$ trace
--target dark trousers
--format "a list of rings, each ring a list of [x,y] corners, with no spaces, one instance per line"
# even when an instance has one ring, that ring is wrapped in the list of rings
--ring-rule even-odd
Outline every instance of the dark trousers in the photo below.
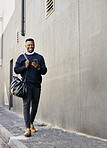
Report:
[[[23,98],[23,109],[25,122],[26,128],[30,128],[30,123],[33,124],[37,111],[40,97],[41,88],[31,87],[30,89],[28,86],[28,93],[26,98]],[[30,113],[30,111],[30,103],[32,103],[32,108]]]

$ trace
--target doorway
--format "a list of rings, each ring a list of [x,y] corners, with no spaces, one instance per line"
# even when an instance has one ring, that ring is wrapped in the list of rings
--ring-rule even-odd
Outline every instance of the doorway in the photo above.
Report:
[[[13,60],[14,59],[10,60],[10,86],[12,81],[13,75]],[[13,109],[13,95],[12,95],[10,90],[10,94],[9,105],[9,109],[10,111],[12,107]]]

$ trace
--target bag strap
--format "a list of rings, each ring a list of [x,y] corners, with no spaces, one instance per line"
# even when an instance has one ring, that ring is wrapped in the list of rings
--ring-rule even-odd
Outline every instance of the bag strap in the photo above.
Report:
[[[27,69],[24,81],[25,84],[27,76],[28,71],[28,67]],[[26,53],[23,54],[26,60],[28,60],[27,56],[24,54]]]
[[[23,54],[26,60],[28,60],[27,56],[24,54],[26,53]]]

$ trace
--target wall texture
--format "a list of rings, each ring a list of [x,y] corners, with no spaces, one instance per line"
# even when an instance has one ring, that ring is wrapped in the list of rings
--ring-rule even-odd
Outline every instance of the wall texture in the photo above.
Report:
[[[36,47],[35,51],[43,55],[45,59],[48,69],[48,73],[43,78],[41,97],[39,108],[37,116],[37,120],[40,120],[51,124],[54,126],[58,126],[70,130],[74,130],[85,133],[104,138],[107,138],[107,132],[106,128],[107,122],[106,116],[107,110],[106,106],[107,106],[106,92],[107,88],[107,67],[106,69],[107,61],[107,50],[106,52],[107,44],[107,0],[69,0],[59,0],[55,1],[55,10],[46,20],[45,15],[45,1],[41,1],[37,0],[34,1],[30,0],[26,1],[26,32],[25,37],[19,36],[19,42],[20,43],[16,44],[16,30],[21,30],[21,5],[20,1],[16,0],[15,10],[4,32],[3,37],[3,64],[0,68],[1,77],[0,78],[0,93],[1,105],[5,105],[6,102],[9,101],[10,64],[10,60],[13,59],[13,66],[18,56],[18,55],[26,51],[24,46],[24,42],[27,37],[33,37],[36,41]],[[13,110],[19,113],[22,113],[22,100],[15,97],[13,99]]]

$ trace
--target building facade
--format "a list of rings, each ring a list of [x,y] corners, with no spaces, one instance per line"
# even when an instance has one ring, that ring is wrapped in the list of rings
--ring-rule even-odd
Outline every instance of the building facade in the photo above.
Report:
[[[35,39],[36,43],[35,51],[41,54],[45,57],[46,64],[48,68],[48,73],[43,78],[41,97],[37,118],[38,120],[49,123],[53,126],[57,126],[69,130],[73,130],[84,133],[103,138],[107,138],[107,128],[106,130],[107,120],[106,116],[107,110],[107,98],[106,100],[107,92],[107,23],[107,0],[65,0],[46,0],[42,1],[38,0],[32,1],[34,0],[12,0],[8,3],[4,1],[3,7],[0,18],[2,18],[0,22],[1,30],[1,36],[0,40],[1,44],[0,54],[1,58],[0,74],[0,105],[7,106],[17,112],[22,113],[22,98],[13,97],[10,93],[10,83],[13,75],[15,75],[13,70],[17,57],[22,53],[26,52],[25,46],[25,38],[31,37]]]

